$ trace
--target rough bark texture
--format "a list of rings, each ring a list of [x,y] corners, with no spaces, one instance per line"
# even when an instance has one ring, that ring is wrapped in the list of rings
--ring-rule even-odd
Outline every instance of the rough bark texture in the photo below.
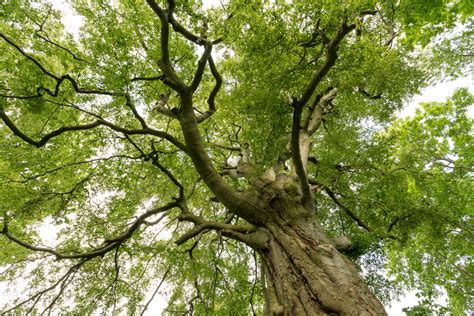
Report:
[[[275,181],[255,190],[263,203],[268,206],[261,212],[265,212],[269,220],[256,232],[266,236],[259,240],[266,240],[258,245],[252,245],[259,253],[262,261],[265,278],[266,315],[386,315],[384,308],[362,279],[352,263],[337,250],[333,242],[326,235],[318,224],[314,215],[307,211],[299,201],[297,191],[292,191],[293,179],[281,177]]]

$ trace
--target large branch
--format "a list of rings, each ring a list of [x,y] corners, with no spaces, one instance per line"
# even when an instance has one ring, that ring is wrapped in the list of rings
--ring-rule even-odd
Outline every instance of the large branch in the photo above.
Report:
[[[345,20],[338,30],[336,36],[331,40],[328,39],[325,34],[321,30],[321,36],[326,45],[326,58],[324,63],[317,71],[303,93],[302,97],[298,100],[295,99],[291,105],[294,107],[290,145],[293,164],[298,178],[300,182],[300,186],[302,191],[302,203],[308,211],[314,211],[314,205],[313,196],[308,181],[305,168],[305,164],[302,158],[300,144],[300,136],[302,112],[304,107],[313,95],[316,88],[332,67],[334,66],[337,59],[337,50],[339,45],[342,40],[349,32],[355,28],[355,25],[347,25]]]
[[[205,66],[205,62],[209,61],[212,74],[216,80],[216,84],[209,97],[208,101],[211,111],[214,106],[214,99],[221,84],[221,79],[217,72],[215,67],[210,58],[210,48],[220,40],[209,41],[193,34],[176,21],[173,16],[173,11],[175,7],[175,2],[171,0],[168,1],[168,8],[164,9],[157,4],[155,0],[147,0],[148,4],[160,19],[161,23],[161,45],[162,55],[159,63],[162,70],[165,75],[165,82],[170,79],[173,83],[167,85],[179,93],[181,104],[180,110],[174,112],[180,123],[182,132],[186,143],[186,152],[192,160],[197,171],[206,184],[220,201],[230,210],[241,217],[253,223],[260,222],[264,220],[259,213],[258,201],[250,201],[238,195],[223,179],[214,167],[203,145],[193,104],[193,89],[197,88],[200,82],[200,77]],[[174,30],[190,41],[197,44],[206,46],[205,57],[199,65],[190,87],[185,86],[177,76],[170,63],[169,48],[169,24],[171,24]],[[204,117],[198,121],[203,121]]]
[[[10,240],[23,247],[32,251],[48,253],[55,256],[57,260],[68,259],[90,259],[101,256],[118,247],[124,242],[131,237],[136,230],[143,224],[144,224],[146,219],[154,215],[165,212],[175,207],[179,207],[179,201],[175,201],[169,203],[164,206],[152,209],[142,214],[132,223],[128,229],[121,234],[111,239],[106,239],[103,245],[86,252],[70,254],[60,252],[54,249],[46,247],[36,246],[26,242],[16,237],[10,233],[7,221],[4,222],[3,228],[0,233]]]
[[[177,147],[184,152],[188,151],[187,150],[185,145],[173,136],[166,132],[150,128],[138,129],[129,129],[118,126],[107,121],[101,121],[101,124],[106,126],[115,131],[120,132],[127,135],[150,135],[165,139]]]
[[[206,65],[208,60],[211,55],[212,49],[212,45],[208,44],[210,45],[205,45],[205,50],[200,59],[198,62],[198,66],[195,73],[194,77],[190,86],[190,89],[193,93],[197,89],[202,79]]]
[[[150,135],[165,139],[183,151],[186,151],[186,146],[174,137],[166,132],[157,130],[147,127],[140,129],[128,129],[109,122],[100,117],[95,115],[98,119],[92,123],[81,125],[77,125],[61,127],[50,132],[37,141],[31,138],[21,131],[10,119],[1,106],[0,107],[0,118],[12,131],[16,135],[28,143],[37,147],[43,147],[49,140],[66,132],[86,130],[95,128],[101,125],[105,126],[115,131],[128,135]]]
[[[161,52],[161,57],[159,63],[159,65],[162,70],[165,77],[163,82],[174,90],[182,94],[187,92],[187,88],[186,86],[177,75],[171,64],[169,50],[169,37],[170,33],[169,24],[169,17],[172,16],[172,11],[174,7],[170,2],[170,4],[167,10],[166,10],[159,6],[155,0],[147,0],[148,5],[149,5],[159,18],[161,22],[160,36]]]
[[[310,212],[314,211],[314,203],[313,198],[308,181],[304,164],[302,158],[301,154],[300,141],[300,126],[302,111],[303,107],[299,105],[297,101],[293,103],[294,108],[292,126],[291,136],[290,141],[290,146],[293,164],[297,176],[299,180],[302,193],[302,198],[301,200],[304,207]]]
[[[327,108],[331,101],[336,97],[337,93],[337,89],[330,87],[326,92],[321,94],[317,95],[309,109],[306,114],[303,120],[302,129],[307,132],[310,136],[318,130],[321,125],[323,117],[327,112]]]
[[[68,74],[60,76],[55,75],[47,70],[39,61],[32,56],[28,54],[20,47],[4,34],[0,32],[0,36],[8,43],[15,48],[24,56],[31,61],[45,74],[54,79],[56,83],[54,91],[44,87],[37,88],[37,94],[30,96],[13,96],[5,95],[3,97],[21,99],[29,99],[38,97],[42,97],[44,92],[53,97],[57,97],[62,83],[66,80],[70,82],[75,92],[79,94],[88,94],[105,95],[119,97],[124,97],[126,100],[126,106],[130,108],[134,116],[140,123],[144,130],[150,131],[144,119],[138,113],[132,99],[128,93],[120,93],[94,89],[85,89],[80,87],[77,81]],[[90,124],[66,127],[61,128],[46,135],[38,142],[36,142],[18,130],[8,118],[2,108],[0,106],[0,116],[7,126],[16,134],[26,141],[38,147],[42,146],[51,138],[68,131],[90,129],[98,126],[99,125],[108,125],[103,122],[96,121],[96,122]]]
[[[181,97],[183,113],[178,117],[186,144],[187,153],[192,160],[196,170],[206,184],[219,200],[232,212],[238,215],[248,221],[255,224],[260,223],[265,220],[262,213],[258,211],[261,207],[258,201],[247,199],[239,195],[226,183],[218,172],[214,167],[204,147],[192,105],[192,95]]]
[[[347,25],[347,21],[344,21],[338,30],[337,33],[333,39],[327,42],[326,47],[326,53],[325,51],[326,58],[324,64],[319,68],[306,88],[299,102],[303,107],[310,99],[313,96],[314,92],[319,84],[325,76],[334,65],[337,59],[337,50],[340,43],[349,32],[355,29],[355,24]],[[325,38],[325,34],[321,31],[321,36]]]
[[[8,37],[4,34],[0,32],[0,37],[1,37],[8,43],[12,46],[16,48],[20,53],[35,64],[43,73],[56,80],[59,80],[59,77],[58,77],[44,68],[37,60],[25,52],[15,43]]]
[[[41,91],[44,91],[55,98],[58,94],[61,84],[65,81],[69,81],[73,87],[76,92],[82,94],[89,94],[108,95],[115,96],[122,95],[117,93],[100,90],[92,89],[86,89],[80,88],[76,80],[74,79],[68,74],[60,76],[56,75],[49,71],[35,58],[26,52],[18,45],[6,35],[0,32],[0,37],[2,37],[6,42],[12,46],[17,50],[24,56],[35,64],[43,73],[56,81],[54,92],[49,89],[42,87],[37,90],[38,97],[41,93]]]
[[[218,71],[213,59],[211,55],[210,54],[208,62],[211,72],[216,82],[207,100],[209,107],[207,111],[197,117],[197,122],[200,123],[204,121],[213,115],[216,109],[215,104],[215,98],[221,87],[223,81],[221,76]]]
[[[186,221],[194,223],[195,225],[192,229],[188,231],[174,242],[179,246],[188,240],[206,231],[210,230],[214,230],[222,233],[222,234],[234,239],[237,239],[241,241],[246,240],[247,243],[254,241],[250,236],[258,230],[255,226],[249,224],[243,225],[233,225],[231,224],[213,221],[207,221],[198,216],[191,213],[184,212],[177,218],[181,221]]]
[[[49,140],[66,132],[72,131],[87,130],[92,129],[102,124],[99,120],[92,123],[88,124],[80,125],[67,126],[59,128],[43,136],[40,140],[36,141],[28,136],[18,129],[18,128],[9,118],[2,107],[0,105],[0,117],[4,123],[8,126],[13,133],[22,139],[26,142],[33,145],[37,147],[41,147],[45,145]]]

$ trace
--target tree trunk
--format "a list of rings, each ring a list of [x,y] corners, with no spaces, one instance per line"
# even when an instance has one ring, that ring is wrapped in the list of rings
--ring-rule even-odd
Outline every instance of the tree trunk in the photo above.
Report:
[[[299,202],[284,190],[273,191],[271,195],[267,189],[267,193],[259,196],[265,200],[271,196],[270,207],[264,211],[270,219],[259,231],[266,235],[264,246],[257,249],[261,257],[265,279],[265,315],[386,315],[384,307],[362,279],[353,264],[335,248],[339,245],[325,235],[314,214],[309,213]]]
[[[245,175],[251,186],[242,193],[236,193],[215,170],[203,146],[192,105],[192,96],[184,93],[181,98],[183,111],[179,118],[186,144],[187,151],[203,180],[225,207],[257,228],[255,232],[242,233],[225,228],[220,229],[224,235],[246,243],[257,251],[261,256],[266,278],[266,315],[387,315],[383,306],[361,278],[352,263],[335,248],[334,244],[326,235],[318,223],[313,205],[302,198],[303,194],[302,184],[297,175],[290,176],[283,172],[277,175],[273,172],[257,177],[251,174]],[[309,147],[309,138],[301,142],[298,134],[297,147],[303,142],[305,147]],[[304,148],[304,162],[310,150]],[[302,160],[300,169],[304,171],[304,165]]]

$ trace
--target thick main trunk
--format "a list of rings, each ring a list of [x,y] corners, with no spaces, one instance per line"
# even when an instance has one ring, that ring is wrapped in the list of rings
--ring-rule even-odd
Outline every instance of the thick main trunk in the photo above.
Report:
[[[336,249],[334,241],[327,237],[312,215],[307,213],[304,207],[290,197],[280,194],[278,198],[274,198],[271,203],[271,209],[267,210],[272,218],[262,229],[267,236],[265,246],[258,249],[262,261],[265,274],[265,289],[266,304],[265,315],[382,315],[386,315],[384,307],[367,286],[352,263]]]
[[[383,306],[361,278],[352,263],[338,251],[317,225],[302,220],[300,225],[294,226],[295,223],[288,223],[281,225],[274,222],[265,230],[269,238],[265,248],[259,250],[265,274],[265,289],[266,304],[265,315],[386,315],[385,311]]]

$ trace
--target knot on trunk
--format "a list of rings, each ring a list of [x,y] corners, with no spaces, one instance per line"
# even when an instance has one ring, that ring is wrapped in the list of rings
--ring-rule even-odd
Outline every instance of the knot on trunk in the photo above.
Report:
[[[352,243],[347,236],[340,236],[338,237],[332,238],[330,239],[335,248],[339,251],[342,252],[349,249],[352,245]]]

